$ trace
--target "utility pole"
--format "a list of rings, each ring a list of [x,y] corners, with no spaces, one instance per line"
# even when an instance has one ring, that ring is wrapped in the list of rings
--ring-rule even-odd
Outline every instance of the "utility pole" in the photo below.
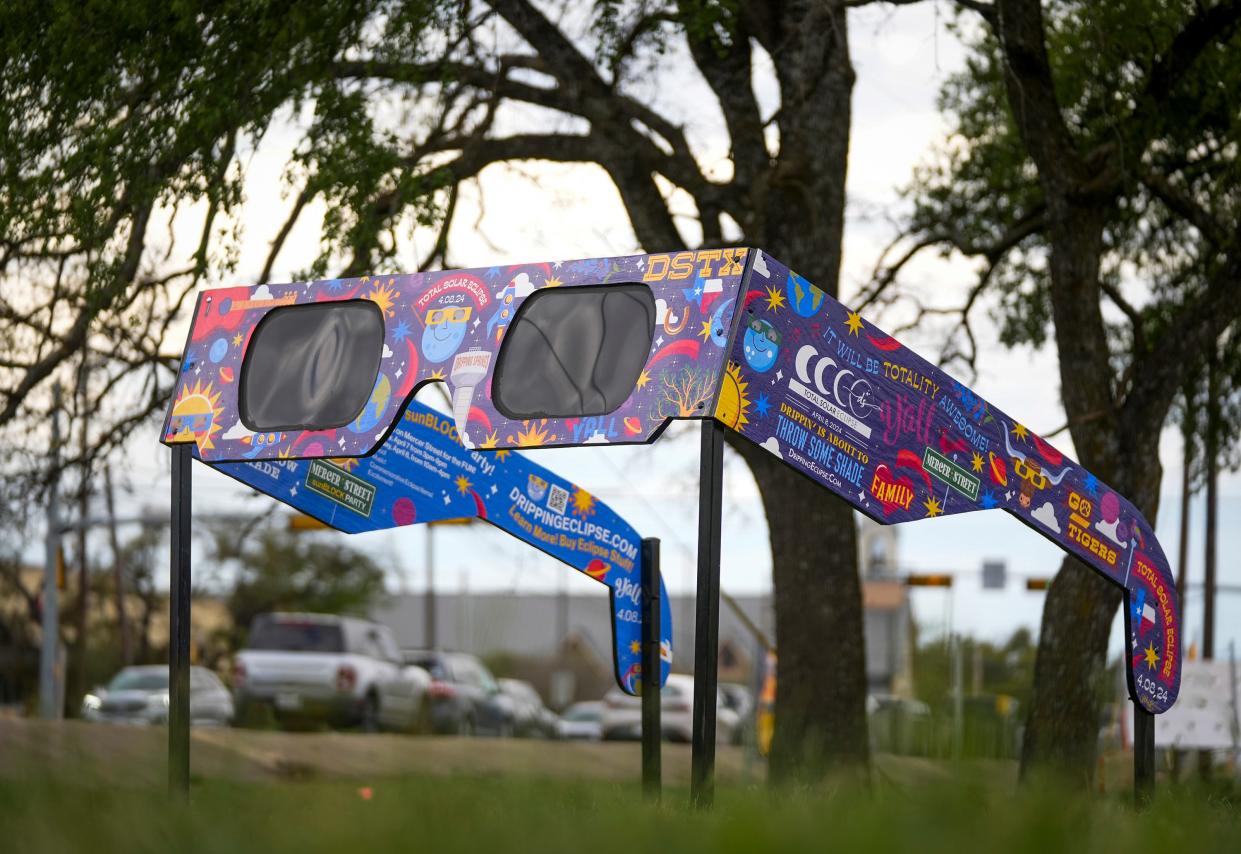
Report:
[[[113,557],[113,565],[114,583],[122,666],[129,666],[132,661],[132,651],[127,614],[125,607],[125,587],[124,568],[118,539],[114,500],[114,491],[110,465],[105,463],[104,470],[106,505],[110,544]]]
[[[60,682],[58,670],[59,624],[57,569],[60,532],[59,503],[59,458],[60,444],[59,421],[62,398],[61,384],[57,381],[53,386],[53,400],[49,465],[50,476],[48,492],[46,545],[42,610],[42,638],[40,668],[40,717],[45,720],[60,720],[64,707],[60,701]]]
[[[1218,499],[1219,417],[1218,342],[1212,339],[1208,359],[1208,373],[1206,441],[1204,450],[1206,469],[1206,501],[1204,579],[1203,660],[1210,661],[1214,656],[1216,579]],[[1203,780],[1210,780],[1212,759],[1210,751],[1201,750],[1198,756],[1199,774]]]
[[[86,692],[86,665],[87,631],[89,612],[89,570],[87,550],[88,528],[84,523],[77,530],[78,590],[75,617],[75,635],[73,649],[74,668],[71,695],[76,701]],[[90,467],[88,453],[88,419],[86,415],[88,400],[89,353],[84,352],[76,383],[77,410],[80,422],[79,435],[80,468],[78,495],[78,518],[85,521],[89,516],[90,485]]]
[[[1212,341],[1208,364],[1207,424],[1205,453],[1206,473],[1206,516],[1203,643],[1203,660],[1213,660],[1214,651],[1217,545],[1218,495],[1219,421],[1220,417],[1217,343]]]

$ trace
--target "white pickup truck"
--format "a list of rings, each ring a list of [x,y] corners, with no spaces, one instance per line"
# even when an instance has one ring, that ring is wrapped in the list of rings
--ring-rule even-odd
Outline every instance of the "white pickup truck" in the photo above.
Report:
[[[427,731],[430,721],[430,675],[421,667],[406,665],[388,627],[359,618],[303,613],[272,613],[256,616],[245,648],[235,657],[233,673],[236,721],[244,725],[263,720],[269,710],[280,725],[326,723],[335,726],[355,726],[365,731],[390,730],[410,732]]]

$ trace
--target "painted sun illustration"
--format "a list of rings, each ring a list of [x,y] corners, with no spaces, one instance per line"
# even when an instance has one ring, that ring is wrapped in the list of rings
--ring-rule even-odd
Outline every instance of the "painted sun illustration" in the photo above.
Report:
[[[980,454],[974,452],[972,459],[972,467],[975,472],[983,472],[984,462]]]
[[[939,502],[935,497],[930,497],[924,502],[924,506],[926,509],[928,518],[932,518],[942,514],[943,511]]]
[[[213,436],[222,429],[218,421],[223,409],[218,406],[220,392],[214,392],[211,383],[204,384],[196,380],[190,387],[184,388],[174,404],[168,427],[167,440],[177,442],[195,441],[202,451],[214,448]]]
[[[849,311],[845,324],[848,328],[851,335],[857,336],[862,327],[862,320],[859,313],[854,311]]]
[[[463,475],[459,475],[455,480],[455,484],[459,493],[463,495],[467,493],[473,484]]]
[[[523,422],[527,425],[520,428],[517,433],[509,438],[510,442],[520,447],[539,447],[552,441],[556,438],[547,428],[546,418],[537,421]]]
[[[442,381],[446,379],[446,375],[443,369],[437,369],[428,374],[428,380],[437,381]]]
[[[1144,651],[1144,656],[1148,669],[1154,670],[1158,666],[1159,656],[1152,642]]]
[[[595,509],[595,500],[593,496],[584,489],[577,488],[573,494],[572,499],[572,514],[582,516],[588,516],[593,514]]]
[[[726,425],[736,430],[749,423],[747,416],[750,405],[750,401],[747,395],[748,383],[743,379],[738,363],[730,362],[727,367],[721,383],[715,417]]]
[[[770,285],[766,291],[766,299],[767,309],[773,311],[777,311],[785,306],[785,296],[776,288]]]
[[[479,450],[492,450],[496,448],[498,443],[498,433],[493,430],[479,446]],[[493,455],[497,461],[502,462],[510,455],[511,451],[507,450],[496,450]]]
[[[395,289],[391,287],[394,280],[390,280],[387,284],[377,286],[367,294],[367,298],[375,302],[388,317],[394,316],[394,309],[396,293]]]
[[[553,276],[547,279],[545,283],[544,287],[550,288],[562,286],[563,282],[557,277]]]

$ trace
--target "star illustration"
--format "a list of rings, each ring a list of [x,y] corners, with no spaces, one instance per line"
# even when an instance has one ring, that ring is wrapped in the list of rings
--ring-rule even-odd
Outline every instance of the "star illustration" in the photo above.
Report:
[[[394,338],[397,340],[404,340],[408,338],[412,329],[405,320],[400,320],[395,326],[393,330]]]
[[[471,488],[472,484],[464,475],[459,475],[455,480],[455,484],[459,493],[463,495]]]
[[[702,321],[702,326],[700,330],[697,334],[705,341],[710,338],[712,331],[711,326],[712,326],[710,318]]]
[[[934,497],[930,497],[924,502],[924,506],[926,509],[928,518],[932,518],[942,514],[943,512],[938,500]]]
[[[641,643],[636,640],[630,643],[629,648],[632,653],[637,654],[641,652]]]
[[[773,287],[769,286],[766,292],[767,310],[775,312],[786,305],[784,296],[780,291]]]
[[[999,501],[989,489],[980,496],[980,504],[983,509],[989,510],[999,506]]]
[[[848,314],[845,324],[848,328],[851,335],[857,336],[862,326],[862,321],[858,312],[851,311]]]
[[[1087,472],[1084,481],[1084,489],[1092,496],[1098,497],[1099,482],[1097,478],[1093,473]]]
[[[765,393],[761,394],[755,399],[754,404],[755,409],[758,415],[765,416],[769,413],[771,405]]]
[[[1159,655],[1151,642],[1144,651],[1144,656],[1148,669],[1155,670],[1159,660]]]
[[[650,382],[649,371],[643,370],[640,375],[636,383],[636,388],[640,389]]]
[[[1019,423],[1015,423],[1013,430],[1014,435],[1020,440],[1025,441],[1028,437],[1028,431],[1025,426]]]
[[[233,346],[238,346],[242,343],[243,337],[239,332],[233,336],[232,340]]]
[[[778,369],[776,375],[776,379],[782,381],[783,377],[782,370]]]
[[[975,472],[983,472],[984,462],[979,453],[975,452],[972,458],[972,467]]]

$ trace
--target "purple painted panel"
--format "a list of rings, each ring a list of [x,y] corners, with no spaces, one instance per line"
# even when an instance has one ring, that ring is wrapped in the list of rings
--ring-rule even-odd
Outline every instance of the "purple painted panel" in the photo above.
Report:
[[[765,253],[754,250],[736,338],[714,412],[717,418],[879,522],[887,524],[982,510],[1003,509],[1129,591],[1125,609],[1130,692],[1151,712],[1164,712],[1174,703],[1179,685],[1181,654],[1178,604],[1173,576],[1151,526],[1131,503],[1036,434]]]
[[[671,418],[701,418],[710,413],[724,360],[736,297],[744,272],[747,249],[733,248],[346,279],[208,290],[199,296],[173,401],[162,432],[164,443],[195,442],[202,460],[214,462],[260,459],[364,456],[378,447],[419,385],[432,380],[447,383],[452,396],[456,426],[467,448],[512,448],[651,441]],[[524,300],[539,290],[626,282],[649,285],[657,307],[650,352],[632,395],[615,411],[596,417],[509,420],[493,405],[490,386],[505,333]],[[382,309],[385,329],[379,372],[367,404],[350,424],[327,431],[285,431],[277,442],[265,442],[241,421],[237,398],[243,359],[257,324],[269,311],[284,306],[359,299],[372,301]]]

